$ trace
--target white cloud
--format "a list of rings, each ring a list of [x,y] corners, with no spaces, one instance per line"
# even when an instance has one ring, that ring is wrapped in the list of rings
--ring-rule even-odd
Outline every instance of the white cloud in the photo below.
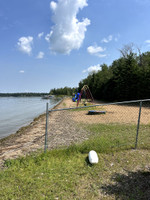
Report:
[[[33,37],[29,36],[27,37],[23,37],[19,38],[17,45],[18,45],[18,49],[24,53],[28,54],[29,56],[31,54],[32,50]]]
[[[40,51],[37,56],[36,58],[38,59],[42,59],[44,56],[44,52]]]
[[[57,7],[57,3],[53,1],[51,1],[50,4],[50,8],[54,11],[55,11]]]
[[[146,40],[145,43],[146,43],[149,48],[150,46],[150,40]]]
[[[24,73],[24,70],[20,70],[19,73]]]
[[[86,0],[58,0],[58,2],[51,1],[50,5],[51,9],[53,12],[52,21],[54,22],[54,26],[52,27],[50,32],[45,38],[46,40],[50,42],[50,48],[52,52],[60,53],[64,54],[68,54],[74,49],[78,49],[80,48],[85,37],[85,33],[87,29],[87,27],[90,23],[90,20],[86,18],[82,21],[78,21],[77,16],[79,10],[84,8],[84,7],[88,5]]]
[[[42,32],[38,34],[38,38],[40,39],[44,34],[44,32]]]
[[[105,49],[99,46],[95,45],[96,46],[89,46],[87,49],[88,53],[93,54],[94,54],[105,51]]]
[[[100,57],[104,57],[107,55],[105,54],[100,54],[106,50],[106,49],[96,45],[93,46],[89,46],[87,49],[87,52],[92,55],[94,55]]]
[[[85,72],[92,73],[97,72],[101,70],[100,64],[92,66],[91,66],[85,70],[83,70],[83,73],[87,73]]]
[[[106,38],[104,38],[100,41],[103,43],[110,43],[108,42],[112,41],[113,37],[114,36],[110,35]]]
[[[145,43],[150,44],[150,40],[146,40]]]
[[[50,42],[50,38],[52,33],[52,30],[50,33],[45,36],[45,40],[48,42]]]

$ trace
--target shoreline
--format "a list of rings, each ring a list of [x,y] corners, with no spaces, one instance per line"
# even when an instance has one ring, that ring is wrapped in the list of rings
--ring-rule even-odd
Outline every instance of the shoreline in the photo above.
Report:
[[[32,125],[37,119],[38,121],[38,118],[45,116],[45,113],[41,114],[33,119],[33,120],[28,123],[26,124],[28,125],[21,126],[15,133],[11,133],[10,135],[2,137],[1,139],[0,137],[0,143],[12,137],[16,136],[25,129]]]
[[[23,157],[32,153],[40,150],[44,152],[45,139],[45,135],[46,115],[44,114],[36,118],[27,126],[20,128],[17,133],[0,140],[0,167],[3,167],[4,162],[9,159],[15,159],[19,157]],[[87,140],[90,134],[83,126],[79,126],[78,122],[74,121],[74,112],[61,110],[54,112],[49,112],[48,125],[48,139],[47,137],[48,150],[65,147],[75,143],[80,143],[85,140]],[[75,107],[74,101],[72,103],[72,98],[64,97],[59,103],[52,108],[55,109],[59,109],[66,108]]]
[[[19,128],[18,129],[18,130],[13,133],[10,133],[10,134],[6,136],[0,137],[0,145],[2,141],[5,140],[6,140],[14,136],[15,135],[16,135],[26,128],[28,128],[31,124],[32,126],[32,123],[39,119],[41,117],[45,116],[46,112],[42,112],[44,113],[38,115],[28,122],[24,124],[24,125]],[[59,105],[63,99],[61,99],[61,100],[57,102],[58,103],[54,105],[51,109],[55,109],[53,108],[57,107],[57,105]]]
[[[44,147],[45,131],[46,117],[46,113],[43,113],[36,117],[27,125],[20,128],[14,133],[10,134],[10,135],[0,139],[0,167],[4,161],[8,159],[11,159],[16,158],[20,156],[24,156],[39,149],[45,148]],[[54,105],[51,109],[55,109],[63,102],[64,98],[63,98]]]

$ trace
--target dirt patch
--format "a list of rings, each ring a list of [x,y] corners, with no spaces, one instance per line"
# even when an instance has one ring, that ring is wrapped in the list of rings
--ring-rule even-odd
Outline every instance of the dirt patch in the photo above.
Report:
[[[107,105],[101,106],[91,107],[86,110],[81,109],[72,112],[72,117],[74,121],[79,122],[86,123],[84,124],[90,123],[88,124],[97,123],[122,123],[129,124],[127,123],[137,124],[139,115],[139,106],[140,105],[136,106],[133,104],[128,104],[124,105]],[[140,124],[150,124],[150,107],[142,107],[141,112]],[[68,108],[72,107],[76,107],[76,103],[72,102],[72,100],[68,98],[64,100],[64,106],[62,103],[60,108],[66,107]],[[88,111],[91,110],[95,110],[106,111],[106,114],[96,115],[88,115]],[[102,102],[97,102],[99,101],[96,102],[92,104],[95,105],[102,104]],[[83,106],[82,102],[79,106]]]
[[[127,123],[137,124],[138,120],[139,112],[139,107],[132,106],[114,105],[106,105],[104,106],[100,106],[94,107],[94,110],[106,111],[106,114],[94,115],[88,115],[88,110],[93,110],[93,108],[92,107],[85,111],[84,109],[82,112],[82,109],[77,111],[74,111],[73,114],[73,119],[77,122],[81,122],[86,124],[101,123],[122,123],[129,124]],[[150,109],[143,107],[141,111],[141,116],[140,123],[143,124],[150,124]]]

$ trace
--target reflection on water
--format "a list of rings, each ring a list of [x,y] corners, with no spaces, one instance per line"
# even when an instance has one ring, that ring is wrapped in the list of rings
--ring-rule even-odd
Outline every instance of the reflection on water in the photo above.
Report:
[[[16,132],[19,128],[28,124],[36,117],[41,114],[45,112],[46,108],[46,104],[48,101],[49,105],[49,108],[52,108],[55,104],[56,106],[57,102],[61,99],[56,99],[54,98],[45,100],[40,97],[0,97],[0,138],[4,137]]]

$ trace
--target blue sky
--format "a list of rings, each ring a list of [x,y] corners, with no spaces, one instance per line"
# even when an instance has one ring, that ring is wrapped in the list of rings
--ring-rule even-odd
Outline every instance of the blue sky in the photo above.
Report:
[[[100,70],[100,65],[104,63],[110,65],[114,60],[119,58],[120,54],[119,50],[126,44],[133,43],[139,47],[142,52],[150,51],[150,0],[72,0],[56,0],[52,1],[46,0],[1,0],[0,3],[0,92],[48,92],[53,88],[66,87],[77,87],[80,80],[84,78],[93,70]]]

